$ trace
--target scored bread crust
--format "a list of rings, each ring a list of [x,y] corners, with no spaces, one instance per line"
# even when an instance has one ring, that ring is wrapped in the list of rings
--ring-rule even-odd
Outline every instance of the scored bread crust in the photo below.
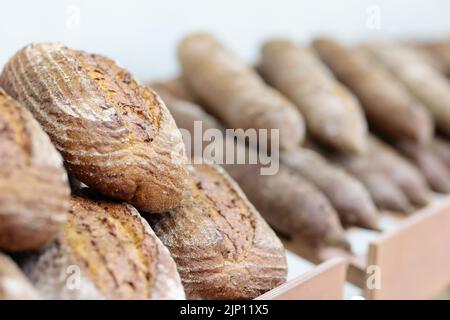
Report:
[[[191,299],[252,299],[286,281],[286,263],[283,246],[274,233],[247,199],[234,181],[219,167],[206,164],[191,166],[190,190],[186,195],[183,205],[168,214],[149,217],[156,233],[169,249],[177,264],[185,289],[187,297]]]
[[[30,300],[39,299],[39,294],[35,289],[30,282],[11,258],[1,253],[0,254],[0,300],[15,300],[19,299],[24,300]]]
[[[10,94],[26,105],[47,132],[63,156],[69,171],[79,180],[104,195],[133,204],[139,209],[149,212],[162,212],[177,206],[181,200],[186,183],[187,172],[185,167],[186,159],[181,135],[165,105],[153,90],[139,85],[128,72],[106,57],[69,49],[60,44],[43,43],[29,45],[15,54],[5,67],[0,79],[0,85]]]
[[[174,262],[167,249],[156,236],[148,224],[131,205],[117,203],[77,196],[73,196],[68,220],[60,237],[36,255],[25,262],[24,269],[31,280],[45,298],[56,299],[184,299],[184,291]]]
[[[45,244],[53,238],[64,224],[69,206],[69,198],[70,190],[66,173],[63,164],[62,158],[51,143],[48,137],[26,109],[0,89],[0,249],[9,250],[22,250],[35,249]]]

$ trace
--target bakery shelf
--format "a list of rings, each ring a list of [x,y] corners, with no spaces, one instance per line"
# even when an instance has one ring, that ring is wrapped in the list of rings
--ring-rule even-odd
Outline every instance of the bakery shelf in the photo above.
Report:
[[[345,282],[347,266],[347,262],[346,259],[336,257],[322,263],[311,270],[260,296],[256,300],[341,300],[343,297],[343,293]]]
[[[382,214],[381,225],[384,232],[378,233],[355,228],[346,230],[352,244],[357,247],[354,256],[335,248],[323,248],[319,250],[310,248],[298,241],[285,241],[285,246],[290,250],[311,261],[318,263],[338,257],[348,260],[347,280],[363,289],[366,299],[427,299],[434,298],[450,284],[450,196],[444,197],[440,196],[428,206],[409,216],[401,216],[389,213]],[[367,282],[373,274],[367,267],[376,266],[379,271],[379,286],[372,289],[367,288]]]

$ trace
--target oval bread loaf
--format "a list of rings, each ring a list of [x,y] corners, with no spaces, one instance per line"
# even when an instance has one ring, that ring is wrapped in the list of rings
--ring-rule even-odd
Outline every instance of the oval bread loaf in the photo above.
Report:
[[[28,300],[39,299],[39,294],[35,289],[30,282],[11,258],[1,253],[0,254],[0,300]]]
[[[62,227],[65,221],[69,207],[69,197],[70,191],[66,172],[63,166],[62,158],[51,143],[49,138],[26,109],[0,89],[0,249],[9,250],[22,250],[35,249],[45,244],[53,238]]]
[[[24,269],[32,282],[45,298],[54,299],[184,299],[184,293],[176,266],[167,249],[155,235],[148,224],[131,205],[110,202],[73,195],[68,220],[62,234],[44,249],[24,263]]]
[[[182,206],[167,214],[150,216],[151,222],[157,235],[169,249],[177,264],[188,299],[252,299],[277,286],[285,281],[287,269],[283,246],[274,233],[247,199],[236,184],[220,167],[203,164],[193,166],[190,171],[191,175],[190,190],[187,194]]]
[[[23,103],[33,114],[47,132],[54,143],[63,156],[69,170],[77,179],[106,196],[130,203],[142,210],[149,212],[159,212],[169,210],[180,203],[186,182],[187,172],[185,167],[186,159],[181,135],[165,105],[153,91],[138,84],[128,72],[106,57],[69,49],[59,44],[30,44],[15,54],[5,67],[0,78],[0,85],[11,95]]]

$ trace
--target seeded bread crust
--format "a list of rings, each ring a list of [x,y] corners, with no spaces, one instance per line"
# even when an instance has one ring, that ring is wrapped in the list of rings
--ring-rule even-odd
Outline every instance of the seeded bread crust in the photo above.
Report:
[[[45,298],[54,299],[184,299],[184,291],[175,264],[168,251],[156,236],[148,224],[131,205],[117,203],[77,196],[73,196],[68,220],[61,235],[37,255],[26,262],[24,268],[32,281]]]
[[[77,179],[106,196],[130,203],[142,210],[149,212],[161,212],[174,208],[180,203],[186,184],[186,159],[181,135],[165,105],[153,91],[138,84],[129,73],[107,58],[102,56],[69,49],[59,44],[42,43],[29,45],[15,54],[5,67],[0,79],[0,85],[11,95],[23,103],[40,123],[63,156],[69,170]]]
[[[274,233],[247,199],[236,184],[220,167],[203,164],[193,166],[190,170],[191,177],[190,188],[181,207],[167,214],[149,217],[155,232],[169,249],[177,264],[188,299],[252,299],[284,282],[286,278],[287,269],[283,246]]]

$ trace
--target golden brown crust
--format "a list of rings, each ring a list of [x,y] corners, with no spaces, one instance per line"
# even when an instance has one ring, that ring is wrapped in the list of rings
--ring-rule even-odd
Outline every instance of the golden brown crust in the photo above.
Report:
[[[77,196],[73,196],[68,220],[60,237],[26,265],[25,269],[36,286],[47,298],[62,299],[80,298],[85,299],[170,299],[185,297],[175,264],[168,251],[157,238],[147,223],[132,206]],[[74,282],[75,277],[79,277],[79,282]]]
[[[413,97],[409,93],[398,80],[373,59],[360,50],[349,48],[333,40],[322,38],[313,42],[315,48],[324,62],[328,65],[338,79],[348,86],[359,99],[370,123],[383,132],[388,134],[395,138],[410,140],[421,143],[430,141],[433,131],[433,122],[426,108]]]
[[[338,82],[327,68],[314,54],[310,48],[298,46],[289,40],[283,39],[274,39],[265,43],[262,49],[262,60],[260,69],[265,79],[293,102],[303,114],[309,133],[324,143],[341,151],[361,153],[366,149],[367,123],[358,101],[349,90]]]
[[[284,282],[286,278],[286,264],[283,247],[280,241],[239,189],[236,183],[229,178],[221,168],[204,164],[191,167],[190,191],[186,195],[183,206],[167,214],[150,217],[156,233],[169,249],[176,262],[185,287],[187,297],[194,299],[252,299]]]
[[[107,196],[132,203],[137,207],[148,212],[158,212],[170,209],[178,205],[181,200],[186,181],[185,156],[181,136],[170,114],[163,103],[154,92],[139,85],[127,71],[119,67],[111,60],[102,56],[72,50],[57,44],[31,44],[18,52],[7,64],[0,78],[0,83],[8,92],[26,105],[47,132],[63,156],[69,169],[80,181]]]
[[[4,91],[0,89],[0,248],[7,250],[22,250],[35,249],[45,244],[52,239],[63,226],[67,214],[70,191],[66,173],[60,156],[51,143],[48,137],[39,126],[28,111],[7,95]]]
[[[39,294],[19,268],[12,259],[7,256],[0,253],[0,300],[19,300],[39,299]]]
[[[224,48],[211,36],[203,34],[198,34],[187,37],[183,40],[179,48],[179,57],[183,71],[183,78],[192,90],[202,101],[210,113],[216,116],[231,128],[280,129],[280,147],[290,149],[298,145],[303,140],[304,132],[304,125],[302,117],[293,105],[277,91],[265,85],[257,73]]]

